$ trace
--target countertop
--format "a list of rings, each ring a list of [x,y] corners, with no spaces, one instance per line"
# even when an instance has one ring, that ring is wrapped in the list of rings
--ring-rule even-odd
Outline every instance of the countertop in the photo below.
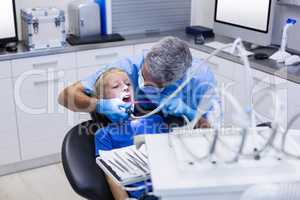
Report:
[[[73,52],[96,49],[112,47],[132,45],[155,42],[163,37],[168,36],[175,36],[187,41],[190,47],[207,53],[211,53],[214,49],[210,47],[203,45],[196,45],[194,42],[194,37],[188,35],[182,30],[178,30],[176,31],[165,32],[154,34],[141,34],[129,35],[125,36],[125,41],[105,43],[82,45],[76,46],[72,46],[68,44],[66,47],[32,51],[28,51],[21,43],[18,46],[18,51],[13,53],[4,52],[0,52],[0,61],[41,56]],[[300,65],[287,67],[282,64],[279,64],[274,61],[269,59],[263,60],[255,60],[253,55],[249,57],[251,68],[261,71],[286,79],[295,83],[300,84]],[[225,52],[221,52],[217,55],[220,57],[234,62],[242,64],[242,61],[237,57],[232,55]],[[229,43],[233,41],[232,39],[225,37],[221,36],[217,36],[214,38],[206,41],[206,42],[217,41],[225,43]],[[271,55],[277,49],[266,48],[254,50],[265,52]]]

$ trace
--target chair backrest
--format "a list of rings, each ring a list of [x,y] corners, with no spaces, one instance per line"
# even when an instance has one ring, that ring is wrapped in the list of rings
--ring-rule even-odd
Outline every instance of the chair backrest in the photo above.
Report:
[[[100,169],[95,160],[94,134],[98,128],[100,128],[99,124],[92,121],[87,121],[76,126],[69,131],[65,137],[62,147],[62,162],[66,176],[75,192],[81,196],[88,199],[93,200],[114,200],[106,180],[104,172]]]
[[[279,184],[259,185],[253,186],[249,188],[249,189],[245,191],[240,200],[299,200],[300,198],[300,184],[293,183],[289,184],[288,183],[286,184]]]

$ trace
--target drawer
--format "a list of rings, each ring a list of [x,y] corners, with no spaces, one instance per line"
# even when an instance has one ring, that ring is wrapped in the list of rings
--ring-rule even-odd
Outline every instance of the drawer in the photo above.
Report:
[[[148,52],[152,47],[152,46],[156,44],[155,42],[153,43],[148,43],[136,45],[134,47],[134,55],[137,56],[141,54],[144,54]]]
[[[294,106],[290,108],[289,107],[288,118],[288,122],[295,116],[300,113],[300,106],[298,107]],[[300,130],[300,118],[298,118],[294,123],[292,126],[292,129],[296,129]]]
[[[12,63],[12,68],[13,76],[15,77],[20,75],[25,72],[32,70],[47,70],[51,69],[55,70],[68,69],[76,68],[76,60],[75,53],[69,53],[65,54],[61,54],[46,56],[37,57],[21,59],[13,60]]]
[[[17,116],[18,122],[20,139],[22,160],[34,159],[48,155],[59,153],[63,139],[68,130],[78,123],[78,114],[68,110],[58,105],[57,100],[60,91],[67,86],[77,81],[76,70],[68,70],[63,73],[63,72],[46,73],[36,74],[23,80],[19,78],[15,79],[16,96],[15,96]]]
[[[233,77],[235,71],[236,65],[240,65],[239,64],[217,57],[213,57],[208,61],[208,65],[209,65],[211,70],[215,73],[230,79],[234,79],[234,75]],[[196,58],[202,60],[206,59],[209,55],[208,53],[202,52],[198,50],[191,49],[191,52],[194,58]]]
[[[93,74],[98,70],[100,70],[98,69],[102,67],[100,66],[92,66],[94,67],[79,68],[78,71],[78,79],[81,80],[88,77],[89,76]]]
[[[9,61],[4,61],[0,62],[0,79],[2,78],[6,78],[11,77],[11,62]]]
[[[288,98],[289,104],[292,108],[294,106],[300,107],[300,84],[292,83],[293,82],[288,82]]]
[[[286,127],[287,123],[288,113],[288,81],[272,75],[256,70],[252,70],[253,74],[254,83],[253,94],[254,107],[257,113],[261,116],[268,117],[271,121],[275,119],[276,112],[280,112],[281,121],[280,121],[282,126]],[[281,111],[276,110],[278,105],[279,103]]]
[[[225,126],[229,126],[232,125],[233,121],[233,116],[236,111],[234,110],[232,105],[230,101],[229,102],[225,95],[219,100],[221,100],[224,113],[223,112],[224,121],[223,121]],[[224,77],[217,74],[215,76],[218,86],[218,89],[222,90],[226,93],[228,93],[232,95],[234,95],[233,93],[233,89],[234,81]]]
[[[108,48],[93,50],[77,52],[77,61],[78,67],[87,67],[98,66],[102,65],[111,64],[123,58],[132,57],[133,55],[133,46],[125,46],[123,47],[118,47]]]

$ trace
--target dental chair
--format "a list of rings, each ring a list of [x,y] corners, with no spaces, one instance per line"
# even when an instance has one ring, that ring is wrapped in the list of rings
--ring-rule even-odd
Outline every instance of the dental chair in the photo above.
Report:
[[[96,163],[95,158],[94,133],[100,128],[107,126],[110,122],[107,118],[103,116],[96,113],[90,113],[92,120],[87,121],[80,124],[72,128],[67,134],[64,139],[62,146],[62,162],[65,173],[68,180],[74,191],[81,196],[87,199],[92,200],[114,200],[108,184],[105,177],[104,173]],[[183,125],[183,121],[175,117],[171,117],[166,119],[167,123],[174,123],[178,125]]]
[[[81,196],[87,199],[92,200],[114,200],[114,199],[107,183],[104,172],[99,168],[95,161],[94,135],[97,129],[103,125],[91,120],[90,121],[84,122],[76,126],[69,131],[65,137],[63,142],[62,149],[62,162],[63,166],[66,176],[74,191]]]

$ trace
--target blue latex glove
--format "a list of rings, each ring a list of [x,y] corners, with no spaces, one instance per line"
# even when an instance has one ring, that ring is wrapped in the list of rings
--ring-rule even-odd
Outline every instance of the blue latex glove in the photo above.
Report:
[[[185,115],[190,121],[193,120],[196,115],[196,110],[195,110],[191,108],[186,104],[184,102],[181,98],[175,98],[167,102],[167,103],[162,110],[165,116],[166,115],[171,115],[179,117]]]
[[[100,99],[97,103],[96,108],[96,112],[99,113],[103,114],[107,117],[113,122],[117,122],[127,120],[130,116],[129,112],[128,112],[132,105],[131,103],[126,103],[122,101],[122,100],[118,98],[113,98],[115,99]]]

